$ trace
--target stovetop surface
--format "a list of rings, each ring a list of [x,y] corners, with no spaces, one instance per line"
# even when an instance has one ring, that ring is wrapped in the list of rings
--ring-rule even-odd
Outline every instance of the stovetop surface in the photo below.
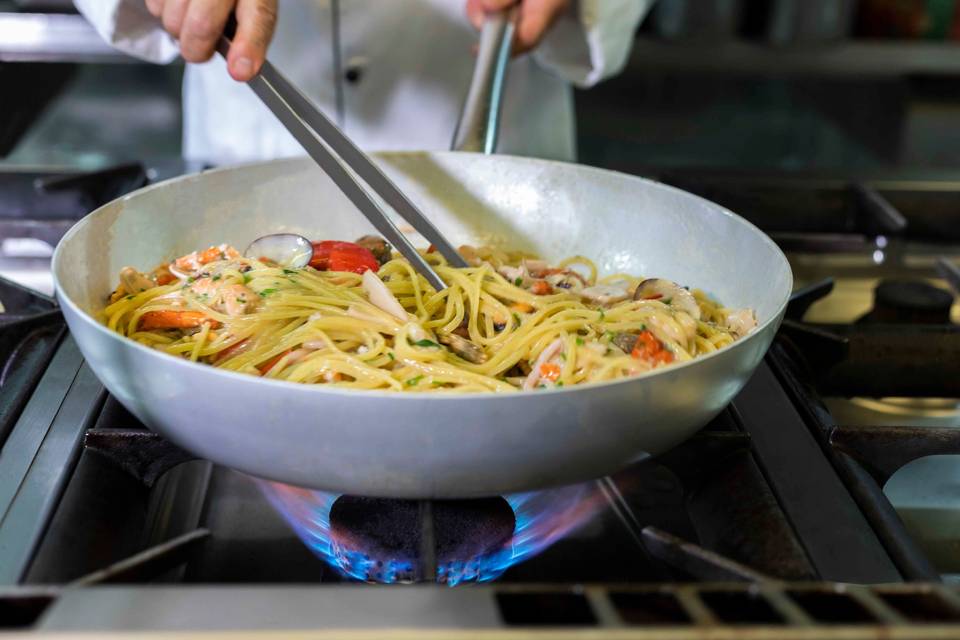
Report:
[[[939,222],[921,216],[913,237],[870,191],[831,184],[808,187],[807,196],[848,216],[829,233],[794,233],[779,220],[771,233],[789,247],[799,286],[815,285],[793,302],[779,339],[741,395],[702,432],[668,454],[582,486],[502,499],[466,510],[457,505],[433,505],[423,518],[423,505],[374,505],[315,492],[285,489],[196,459],[152,434],[102,389],[66,332],[51,300],[1,282],[0,387],[0,550],[0,582],[30,589],[29,622],[69,585],[339,585],[368,582],[456,583],[490,579],[502,589],[552,587],[566,591],[584,583],[627,589],[732,580],[772,585],[777,580],[879,583],[938,579],[959,568],[952,525],[960,507],[943,498],[955,490],[960,446],[956,400],[930,399],[931,389],[951,398],[957,377],[898,376],[898,366],[922,372],[909,350],[930,354],[929,369],[949,373],[956,367],[958,306],[956,300],[939,326],[863,325],[880,279],[906,278],[949,289],[933,269],[936,257],[956,255],[956,244],[930,242]],[[931,189],[887,183],[885,193],[913,213],[907,193],[928,193],[918,201],[941,207],[956,187],[946,184],[932,200]],[[733,192],[748,213],[774,202],[767,184]],[[858,392],[862,387],[891,396],[903,386],[916,398],[877,398]],[[781,617],[792,620],[790,605],[776,604],[779,592],[764,595]],[[408,524],[390,531],[368,524],[372,518]],[[879,346],[891,351],[871,369],[869,352]],[[731,191],[709,184],[705,191],[722,201]],[[457,540],[475,538],[480,546],[457,547]],[[905,485],[903,468],[919,470]],[[817,282],[824,275],[840,276],[831,283]]]

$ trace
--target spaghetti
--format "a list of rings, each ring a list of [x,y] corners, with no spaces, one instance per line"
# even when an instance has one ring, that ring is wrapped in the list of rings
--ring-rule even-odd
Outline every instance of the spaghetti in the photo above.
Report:
[[[577,256],[553,266],[527,255],[487,248],[461,247],[470,268],[452,268],[437,253],[423,253],[449,287],[438,292],[381,241],[314,243],[313,266],[290,270],[268,261],[248,259],[226,245],[187,255],[146,275],[126,267],[102,317],[109,329],[159,351],[228,370],[292,382],[408,392],[490,391],[507,392],[567,386],[632,376],[707,354],[732,343],[756,325],[752,310],[728,310],[704,295],[663,279],[643,279],[623,273],[600,278],[591,260]]]

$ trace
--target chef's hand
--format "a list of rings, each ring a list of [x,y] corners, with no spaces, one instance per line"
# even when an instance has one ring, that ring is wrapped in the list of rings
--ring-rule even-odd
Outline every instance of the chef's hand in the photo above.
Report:
[[[500,11],[514,5],[519,5],[519,10],[513,47],[513,55],[519,55],[534,49],[540,42],[560,15],[570,8],[571,0],[467,0],[467,13],[470,20],[476,28],[481,29],[486,12]]]
[[[204,62],[210,59],[214,53],[216,44],[231,12],[236,12],[237,30],[229,52],[228,67],[231,76],[238,81],[247,81],[257,73],[263,63],[276,23],[278,0],[146,0],[147,7],[151,14],[161,19],[164,29],[179,41],[182,57],[189,62]]]

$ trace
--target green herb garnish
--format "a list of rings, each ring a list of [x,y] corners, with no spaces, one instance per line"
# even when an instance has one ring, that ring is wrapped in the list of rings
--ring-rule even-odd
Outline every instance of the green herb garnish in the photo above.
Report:
[[[517,277],[514,281],[514,285],[518,287],[520,287],[521,286],[523,282],[523,278],[521,277]]]
[[[604,321],[605,319],[605,313],[603,309],[600,309],[599,312],[599,321]]]
[[[394,361],[396,359],[394,353],[392,352],[387,352],[387,356],[388,356],[390,360]]]
[[[512,315],[514,320],[517,325],[521,324],[521,320],[518,314],[514,312]]]
[[[294,275],[298,272],[297,271],[285,268],[284,267],[283,272],[284,274],[289,275]]]
[[[663,303],[666,305],[670,305],[672,300],[672,298],[667,298],[663,300]]]
[[[243,283],[246,284],[250,282],[252,278],[247,272],[243,272]]]
[[[406,380],[405,384],[408,386],[416,386],[419,382],[421,380],[424,378],[424,375],[419,375],[417,376]]]
[[[222,275],[220,274],[216,274],[211,277],[212,281],[217,281],[221,279],[222,277]]]
[[[422,339],[412,343],[413,345],[421,347],[440,348],[439,344],[428,339]]]
[[[266,297],[277,292],[277,289],[272,288],[268,288],[259,292],[260,297]]]
[[[126,300],[132,300],[136,297],[133,295],[128,295],[127,297],[126,295]]]
[[[582,337],[577,337],[576,339],[576,343],[578,346],[582,346],[586,343],[585,342]]]

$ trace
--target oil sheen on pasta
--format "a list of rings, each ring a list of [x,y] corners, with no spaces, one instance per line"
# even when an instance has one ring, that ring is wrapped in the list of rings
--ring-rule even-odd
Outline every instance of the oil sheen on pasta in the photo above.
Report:
[[[756,327],[752,310],[732,310],[668,280],[621,274],[599,277],[592,261],[578,255],[553,266],[527,255],[486,248],[460,247],[471,267],[453,269],[437,253],[423,253],[449,287],[438,293],[380,239],[379,250],[368,243],[313,243],[330,249],[321,261],[315,249],[313,266],[295,270],[243,256],[225,244],[184,256],[147,274],[126,267],[102,317],[107,327],[139,343],[186,359],[245,374],[302,383],[403,392],[511,392],[561,387],[634,376],[707,354],[732,343]]]

